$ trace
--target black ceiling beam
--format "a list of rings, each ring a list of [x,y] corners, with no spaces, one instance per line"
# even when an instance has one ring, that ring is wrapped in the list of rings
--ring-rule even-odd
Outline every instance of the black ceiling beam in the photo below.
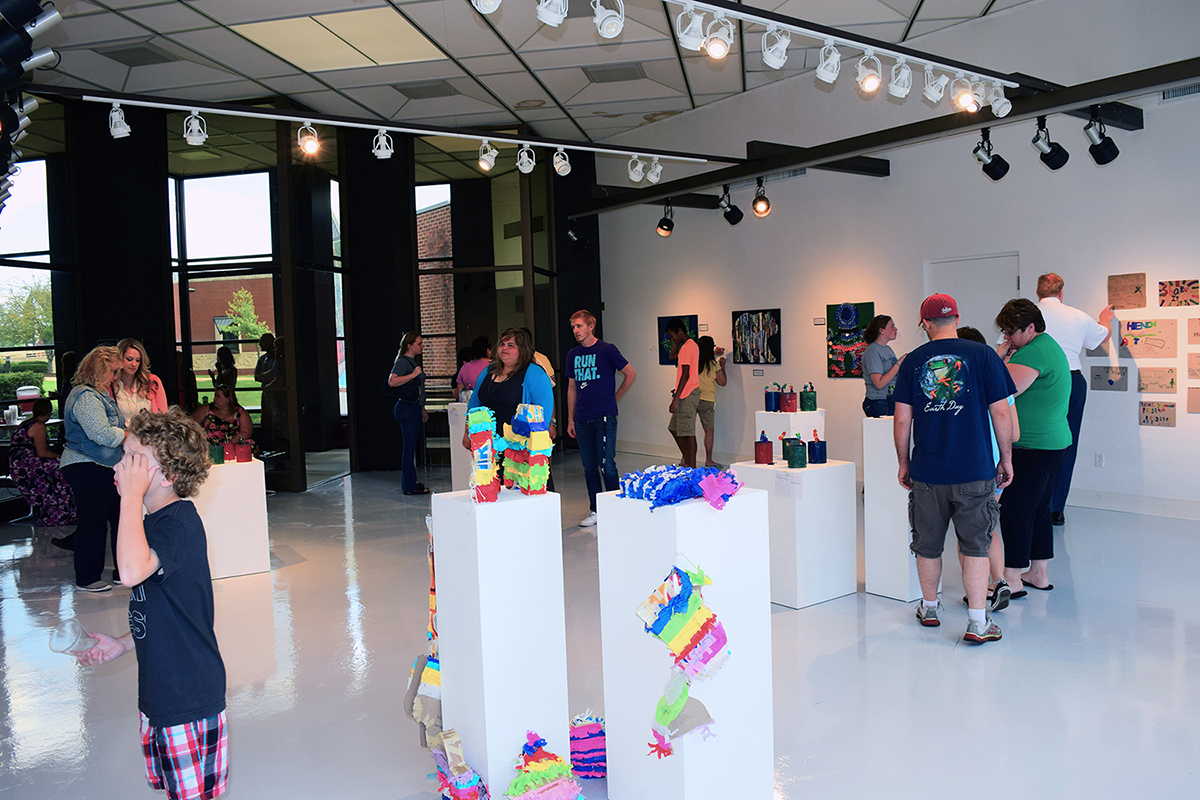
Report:
[[[719,208],[719,195],[688,193],[664,199],[658,199],[645,202],[651,205],[661,205],[669,200],[674,207],[707,210],[714,210]],[[623,187],[604,185],[592,185],[592,198],[601,198],[619,195],[627,190]]]
[[[864,156],[858,156],[817,166],[813,169],[818,169],[876,177],[886,177],[890,175],[890,162],[886,159]],[[796,147],[775,143],[754,140],[746,143],[747,159],[753,161],[786,153],[802,156],[809,148]]]
[[[1107,102],[1085,109],[1077,109],[1065,112],[1067,115],[1090,120],[1094,108],[1105,126],[1130,131],[1142,130],[1144,126],[1144,117],[1142,109],[1121,102]],[[1023,88],[1009,91],[1009,100],[1029,96],[1035,92]],[[1044,81],[1040,81],[1048,87],[1045,91],[1057,91],[1067,87]],[[1024,81],[1039,81],[1023,74],[1017,72],[1015,76]]]
[[[1200,79],[1200,58],[1194,58],[1015,99],[1010,115],[998,120],[989,112],[957,113],[848,138],[807,149],[800,155],[789,153],[719,169],[660,184],[651,189],[634,190],[591,203],[568,216],[572,219],[647,203],[691,192],[696,192],[756,177],[801,168],[814,168],[833,162],[908,145],[932,141],[976,130],[1018,123],[1053,114],[1065,114],[1116,101],[1157,89]]]

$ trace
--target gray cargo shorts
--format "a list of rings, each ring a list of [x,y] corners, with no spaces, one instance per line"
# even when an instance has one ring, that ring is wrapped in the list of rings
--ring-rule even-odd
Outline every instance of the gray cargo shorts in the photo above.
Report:
[[[992,533],[999,521],[999,505],[994,496],[995,479],[947,485],[929,484],[912,480],[913,489],[909,496],[909,518],[912,535],[911,552],[926,559],[939,559],[943,553],[945,536],[949,523],[953,520],[961,554],[970,557],[986,557],[992,538]]]

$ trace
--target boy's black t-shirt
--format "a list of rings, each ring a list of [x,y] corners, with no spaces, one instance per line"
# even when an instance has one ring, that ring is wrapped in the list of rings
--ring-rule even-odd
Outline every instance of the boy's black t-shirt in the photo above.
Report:
[[[138,660],[139,708],[154,727],[169,727],[211,717],[225,710],[226,676],[214,631],[214,603],[204,527],[192,501],[179,500],[143,518],[147,541],[160,560],[160,570],[132,589],[128,617]]]

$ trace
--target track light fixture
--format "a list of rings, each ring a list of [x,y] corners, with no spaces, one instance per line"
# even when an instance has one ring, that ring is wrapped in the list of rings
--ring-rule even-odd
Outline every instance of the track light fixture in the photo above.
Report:
[[[787,60],[787,49],[790,44],[790,36],[787,31],[781,29],[771,24],[761,40],[762,54],[764,63],[769,67],[777,70],[782,68]]]
[[[394,151],[394,144],[389,134],[383,129],[379,129],[373,141],[373,149],[372,151],[376,158],[381,160],[390,159]]]
[[[568,156],[564,148],[560,147],[556,151],[553,157],[553,167],[556,173],[560,176],[565,176],[570,173],[571,167]]]
[[[536,163],[535,153],[529,144],[523,144],[518,151],[516,158],[516,164],[519,171],[523,174],[528,174],[532,172]]]
[[[1007,161],[1000,156],[993,154],[990,139],[990,132],[989,128],[982,128],[981,133],[981,141],[972,153],[982,166],[982,172],[993,181],[998,181],[1008,173],[1010,166]]]
[[[930,65],[926,65],[924,71],[924,84],[923,93],[924,97],[932,103],[937,104],[941,102],[946,87],[949,82],[949,76],[944,74],[940,75],[936,75]]]
[[[193,110],[189,116],[184,119],[184,138],[188,145],[199,146],[203,145],[207,138],[207,133],[206,122],[197,110]]]
[[[644,161],[640,160],[640,156],[634,155],[628,163],[627,168],[629,180],[634,183],[640,182],[643,178],[646,165]]]
[[[1040,115],[1037,119],[1038,129],[1030,143],[1040,152],[1040,159],[1050,170],[1057,170],[1066,164],[1069,159],[1069,153],[1059,144],[1050,140],[1045,117]]]
[[[840,54],[832,40],[827,39],[824,47],[822,48],[820,62],[815,71],[818,78],[823,81],[831,84],[835,82],[840,71]]]
[[[1011,112],[1012,104],[1004,95],[1004,88],[999,84],[993,82],[988,98],[988,102],[995,117],[1002,118],[1006,116]]]
[[[616,37],[622,32],[625,20],[625,14],[623,0],[608,0],[615,4],[615,8],[607,8],[601,5],[601,0],[592,0],[591,6],[595,12],[593,21],[601,38],[612,39]]]
[[[481,13],[486,14],[490,14],[497,10],[501,4],[501,0],[471,0],[473,6]]]
[[[981,106],[981,99],[977,93],[970,79],[959,73],[951,85],[951,93],[955,110],[972,113],[977,112]]]
[[[735,205],[731,203],[729,185],[723,185],[723,194],[718,202],[719,207],[723,210],[723,215],[726,221],[732,226],[737,225],[744,217],[744,213]]]
[[[317,133],[310,122],[306,121],[298,131],[297,136],[298,146],[304,155],[312,156],[319,152],[320,145]]]
[[[673,208],[669,197],[667,198],[664,208],[664,214],[658,223],[656,230],[659,235],[663,237],[668,237],[672,234],[674,226],[673,219]]]
[[[498,154],[498,150],[489,144],[489,140],[482,140],[479,152],[478,164],[481,170],[485,171],[490,171],[495,165],[495,161]]]
[[[1118,157],[1119,150],[1111,138],[1106,135],[1106,128],[1101,120],[1097,109],[1093,107],[1091,121],[1084,127],[1083,132],[1090,142],[1089,152],[1096,164],[1102,166],[1110,163]]]
[[[128,137],[131,132],[131,126],[129,126],[125,119],[124,111],[120,106],[120,102],[114,102],[109,113],[109,128],[112,138],[116,139]]]
[[[903,99],[909,94],[912,84],[912,71],[904,58],[900,57],[891,69],[888,91],[889,95]]]
[[[567,237],[578,250],[582,251],[586,250],[590,243],[588,240],[579,234],[572,228],[568,228],[566,232]]]
[[[645,175],[647,181],[652,184],[656,184],[660,181],[663,168],[657,156],[652,158],[651,164]]]
[[[719,11],[707,27],[704,47],[708,55],[715,60],[720,60],[726,57],[732,47],[734,35],[734,24]]]
[[[20,98],[6,109],[0,106],[0,135],[7,135],[10,144],[24,137],[25,132],[31,123],[30,115],[38,108],[39,104],[36,98],[30,96]]]
[[[536,10],[536,16],[538,20],[555,28],[564,21],[568,13],[568,0],[539,0]]]
[[[771,204],[766,195],[764,185],[765,180],[762,176],[757,179],[757,186],[754,199],[752,205],[752,211],[756,217],[761,218],[768,216],[771,211]]]
[[[879,60],[875,55],[873,50],[867,50],[859,61],[857,67],[856,79],[862,92],[872,94],[878,90],[882,82],[881,72],[882,68]]]
[[[694,51],[700,51],[704,44],[704,13],[696,11],[693,5],[686,4],[683,11],[677,16],[675,25],[678,41],[681,48]],[[689,18],[684,22],[685,14]]]

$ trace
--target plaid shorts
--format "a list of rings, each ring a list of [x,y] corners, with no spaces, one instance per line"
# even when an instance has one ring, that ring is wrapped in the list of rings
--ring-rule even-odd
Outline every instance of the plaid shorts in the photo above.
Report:
[[[210,800],[225,792],[228,771],[226,712],[222,712],[216,716],[181,725],[164,728],[153,728],[144,714],[140,714],[142,747],[146,761],[146,778],[152,789],[166,791],[169,800]]]

